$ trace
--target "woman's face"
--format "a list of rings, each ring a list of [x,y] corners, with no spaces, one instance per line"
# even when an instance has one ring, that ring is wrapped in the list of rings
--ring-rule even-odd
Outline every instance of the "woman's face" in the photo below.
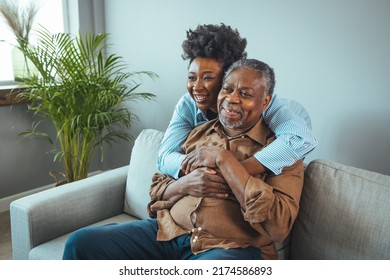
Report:
[[[222,85],[223,73],[222,65],[216,60],[211,58],[196,57],[189,66],[187,85],[187,89],[191,96],[194,100],[201,111],[211,110],[216,113],[217,111],[217,97]]]

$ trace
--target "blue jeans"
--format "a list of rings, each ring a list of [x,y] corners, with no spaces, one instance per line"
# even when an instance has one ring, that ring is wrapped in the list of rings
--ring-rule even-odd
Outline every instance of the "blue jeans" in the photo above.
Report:
[[[104,259],[119,260],[219,260],[253,260],[261,258],[260,249],[251,247],[246,248],[220,249],[214,249],[195,255],[191,252],[190,239],[191,235],[187,234],[177,237],[170,241],[156,241],[158,226],[156,219],[147,219],[121,224],[110,224],[102,226],[92,226],[81,229],[72,234],[67,241],[63,256],[63,260],[76,259],[81,259],[100,260]]]

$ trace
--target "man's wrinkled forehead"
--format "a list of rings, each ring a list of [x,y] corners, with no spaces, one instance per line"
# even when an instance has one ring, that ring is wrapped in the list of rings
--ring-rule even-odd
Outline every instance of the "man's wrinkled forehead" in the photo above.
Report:
[[[223,80],[223,83],[235,83],[239,82],[242,86],[246,86],[251,87],[260,82],[265,85],[266,82],[262,74],[256,70],[252,68],[248,67],[244,67],[240,66],[230,70],[225,76]],[[250,76],[249,74],[250,71]]]

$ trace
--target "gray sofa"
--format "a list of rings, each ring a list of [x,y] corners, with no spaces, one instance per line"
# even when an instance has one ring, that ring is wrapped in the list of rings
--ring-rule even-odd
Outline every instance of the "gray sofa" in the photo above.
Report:
[[[152,176],[156,170],[155,165],[158,149],[164,133],[155,130],[147,129],[138,136],[135,142],[129,165],[102,173],[85,179],[28,196],[14,201],[10,206],[13,255],[14,259],[61,259],[65,242],[70,233],[80,228],[93,224],[120,223],[148,217],[146,208],[149,198],[149,188]],[[308,164],[305,173],[305,183],[302,195],[300,212],[289,237],[283,242],[277,244],[280,259],[390,259],[390,176],[359,169],[324,160],[314,160]]]

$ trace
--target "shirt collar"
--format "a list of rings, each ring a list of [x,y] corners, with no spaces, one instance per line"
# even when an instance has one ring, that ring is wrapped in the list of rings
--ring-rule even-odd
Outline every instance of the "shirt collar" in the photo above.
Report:
[[[202,122],[208,119],[206,117],[205,115],[201,110],[197,109],[196,112],[196,118],[198,122]]]
[[[248,137],[257,142],[263,146],[266,146],[268,142],[268,138],[270,137],[272,132],[271,131],[268,126],[266,126],[264,122],[263,117],[261,117],[257,123],[249,130],[246,132],[242,134]],[[216,119],[209,132],[215,131],[221,135],[223,135],[227,136],[223,131],[221,122],[217,119]]]

